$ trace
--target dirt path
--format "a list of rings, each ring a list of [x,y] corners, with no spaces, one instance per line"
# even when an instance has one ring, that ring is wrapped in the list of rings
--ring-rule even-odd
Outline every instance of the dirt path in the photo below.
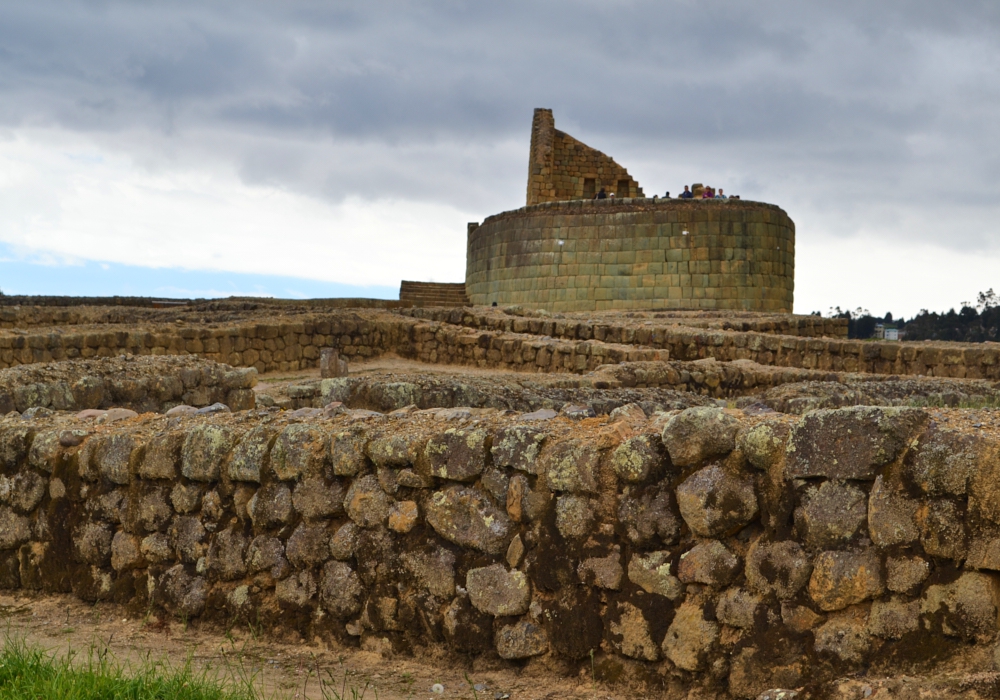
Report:
[[[197,669],[237,684],[251,678],[267,699],[326,700],[346,687],[345,699],[355,700],[350,689],[356,689],[358,698],[385,700],[465,699],[494,700],[536,700],[560,698],[570,700],[620,700],[643,697],[630,691],[611,691],[593,686],[589,678],[562,678],[546,667],[529,665],[517,671],[485,668],[474,662],[464,668],[454,664],[454,659],[420,662],[404,657],[385,658],[377,653],[348,649],[328,649],[319,645],[278,643],[265,638],[255,638],[244,628],[227,631],[196,624],[185,629],[181,623],[153,617],[142,619],[127,618],[118,606],[107,604],[87,605],[67,596],[26,597],[0,594],[0,612],[7,635],[26,640],[28,644],[60,656],[72,651],[79,660],[106,648],[117,661],[135,667],[147,661],[179,666],[190,659]],[[317,678],[317,670],[326,681],[335,680],[323,696]],[[431,692],[435,683],[443,685],[444,693]],[[465,674],[478,689],[473,692]]]

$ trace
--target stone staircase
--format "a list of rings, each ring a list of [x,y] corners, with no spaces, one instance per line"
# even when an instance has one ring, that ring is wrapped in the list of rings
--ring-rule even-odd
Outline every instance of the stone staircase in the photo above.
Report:
[[[445,307],[472,306],[466,294],[464,283],[440,283],[407,281],[403,280],[401,284],[399,297],[400,302],[412,304],[417,307]]]

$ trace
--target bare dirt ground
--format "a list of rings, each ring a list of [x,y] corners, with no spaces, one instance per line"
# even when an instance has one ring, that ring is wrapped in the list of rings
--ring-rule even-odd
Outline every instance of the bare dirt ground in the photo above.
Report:
[[[643,697],[630,690],[608,690],[586,678],[560,677],[549,668],[528,666],[518,670],[481,668],[482,662],[471,662],[464,668],[452,659],[419,661],[399,656],[387,658],[378,653],[353,649],[330,649],[318,644],[277,642],[266,633],[257,637],[244,627],[227,630],[202,624],[186,626],[179,621],[153,617],[135,619],[125,615],[119,606],[107,604],[88,605],[70,596],[0,595],[0,615],[5,633],[58,656],[73,652],[79,660],[107,649],[116,661],[135,667],[147,661],[178,667],[190,659],[196,669],[234,684],[252,676],[266,698],[323,700],[317,676],[336,682],[327,689],[329,699],[346,687],[348,699],[354,687],[362,697],[382,700],[466,699],[493,700],[536,700],[560,698],[571,700],[620,700]],[[431,690],[435,684],[441,684],[445,691],[439,695]]]

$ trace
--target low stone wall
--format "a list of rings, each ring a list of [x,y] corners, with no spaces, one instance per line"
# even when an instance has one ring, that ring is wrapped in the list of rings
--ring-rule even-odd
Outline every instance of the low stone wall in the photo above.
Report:
[[[661,328],[675,331],[680,327],[687,329],[706,329],[819,338],[824,337],[847,339],[848,325],[846,319],[784,314],[725,312],[641,311],[627,313],[553,314],[528,308],[512,307],[501,309],[480,307],[458,310],[439,308],[417,308],[399,311],[402,315],[482,329],[535,334],[573,340],[597,338],[599,333],[612,339],[635,338],[637,332],[642,331],[639,337],[652,339],[653,331]]]
[[[96,427],[63,414],[29,421],[8,417],[0,421],[0,586],[121,602],[138,615],[158,610],[189,619],[244,620],[274,632],[293,630],[308,639],[384,652],[487,655],[515,665],[540,656],[571,675],[595,671],[599,679],[647,684],[681,697],[694,685],[722,697],[753,698],[769,688],[813,688],[848,673],[890,667],[894,673],[930,671],[956,653],[989,657],[997,633],[1000,574],[999,443],[973,426],[978,415],[955,412],[946,426],[923,410],[863,407],[815,412],[799,419],[701,407],[651,417],[627,407],[606,418],[579,421],[451,410],[382,417],[361,411],[300,420],[262,411],[182,418],[144,417]]]
[[[242,321],[229,324],[158,324],[131,330],[109,330],[106,326],[78,327],[69,332],[0,332],[0,368],[29,363],[121,355],[195,355],[233,366],[254,367],[260,372],[295,370],[318,366],[320,350],[331,347],[350,361],[380,356],[388,352],[423,361],[542,372],[585,372],[607,363],[669,359],[689,361],[711,358],[721,361],[748,360],[764,365],[830,371],[1000,380],[1000,344],[910,343],[855,341],[718,330],[691,329],[682,326],[515,317],[473,313],[456,308],[426,321],[403,313],[356,311],[303,314],[281,322]]]
[[[181,356],[147,357],[121,356],[120,357],[69,361],[51,364],[35,364],[0,370],[0,414],[37,408],[72,411],[86,409],[125,408],[140,412],[164,412],[180,404],[202,407],[218,402],[224,403],[233,410],[245,410],[255,407],[254,387],[257,374],[255,368],[237,368],[197,358]]]

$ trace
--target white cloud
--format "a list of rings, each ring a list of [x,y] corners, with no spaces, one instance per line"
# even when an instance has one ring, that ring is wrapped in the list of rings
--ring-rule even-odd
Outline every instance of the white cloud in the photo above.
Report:
[[[185,168],[162,166],[153,171],[136,165],[126,154],[104,152],[84,138],[63,132],[21,130],[16,139],[0,143],[0,241],[22,248],[70,258],[95,259],[131,265],[283,275],[358,285],[394,285],[401,279],[464,279],[465,223],[472,216],[443,203],[386,198],[369,200],[350,195],[337,204],[268,185],[249,185],[222,167]]]

